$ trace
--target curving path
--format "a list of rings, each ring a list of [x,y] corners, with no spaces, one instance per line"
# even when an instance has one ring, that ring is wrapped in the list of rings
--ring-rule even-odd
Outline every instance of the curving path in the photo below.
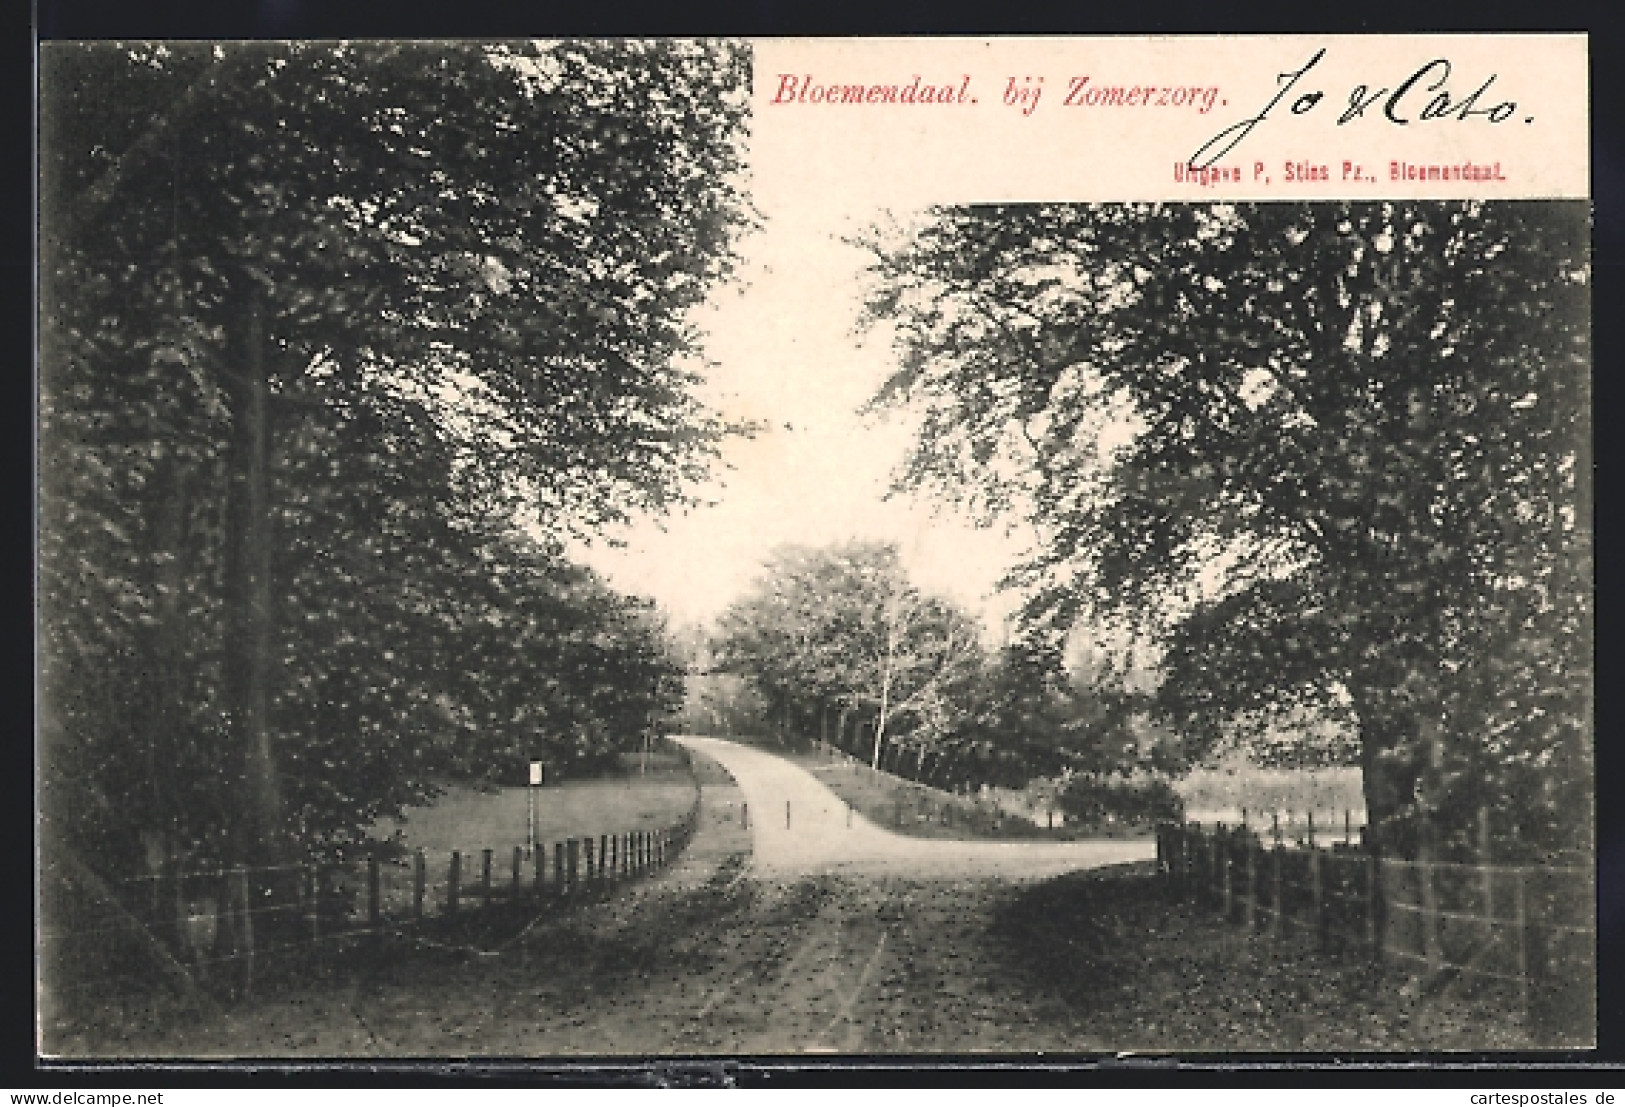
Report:
[[[699,830],[675,866],[606,901],[543,917],[514,944],[478,954],[456,949],[385,947],[400,956],[358,959],[354,969],[270,992],[218,1019],[131,1030],[125,1008],[112,1006],[106,1027],[66,1052],[136,1057],[423,1056],[440,1057],[762,1055],[801,1052],[870,1054],[1093,1051],[1136,1043],[1099,1042],[1087,1015],[1032,988],[1017,969],[1031,954],[1012,941],[1011,918],[1037,879],[1152,856],[1150,842],[1008,842],[917,839],[894,834],[854,814],[813,774],[773,754],[725,741],[687,737],[701,786]],[[1067,956],[1096,957],[1102,934],[1089,930]],[[750,830],[740,826],[739,804],[749,806]]]
[[[676,741],[719,762],[737,782],[750,812],[753,854],[751,868],[757,876],[789,877],[825,874],[922,878],[993,877],[1012,879],[1042,879],[1077,870],[1153,858],[1155,849],[1153,841],[1015,842],[919,839],[893,833],[848,810],[846,803],[809,772],[771,753],[722,739],[680,736]]]

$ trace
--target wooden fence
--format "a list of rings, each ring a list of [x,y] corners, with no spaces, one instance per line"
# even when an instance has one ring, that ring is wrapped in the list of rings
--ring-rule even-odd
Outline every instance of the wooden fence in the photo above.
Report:
[[[452,851],[432,859],[421,849],[387,861],[375,854],[353,860],[156,874],[107,882],[72,857],[62,854],[43,873],[40,947],[53,971],[46,984],[57,990],[105,986],[111,977],[168,977],[183,988],[226,997],[245,996],[270,961],[401,935],[439,945],[430,935],[453,936],[459,922],[477,921],[483,911],[502,910],[536,916],[611,896],[619,887],[670,866],[696,831],[699,796],[678,824],[663,829],[571,838],[527,849]],[[87,969],[85,951],[95,951],[98,964]]]
[[[1216,910],[1222,917],[1257,933],[1279,939],[1288,933],[1308,934],[1319,950],[1366,954],[1437,983],[1452,977],[1514,989],[1534,1031],[1563,1040],[1583,1039],[1595,1029],[1595,871],[1575,865],[1496,863],[1487,832],[1480,834],[1478,856],[1467,862],[1395,857],[1348,841],[1319,844],[1311,835],[1301,849],[1270,843],[1248,827],[1164,824],[1157,829],[1157,868],[1172,895]]]

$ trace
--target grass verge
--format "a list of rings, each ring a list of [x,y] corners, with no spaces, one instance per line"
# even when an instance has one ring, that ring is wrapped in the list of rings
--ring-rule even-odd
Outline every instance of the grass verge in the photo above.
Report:
[[[1075,826],[1038,826],[1022,817],[1004,812],[991,803],[922,785],[841,756],[815,751],[802,752],[770,747],[763,747],[811,773],[846,803],[878,826],[912,837],[957,840],[1067,841],[1107,838],[1150,838],[1151,828],[1127,828],[1103,833]]]

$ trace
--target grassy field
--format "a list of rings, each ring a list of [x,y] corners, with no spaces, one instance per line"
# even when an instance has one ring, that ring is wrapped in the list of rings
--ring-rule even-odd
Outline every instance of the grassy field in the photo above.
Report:
[[[1272,812],[1284,827],[1302,828],[1311,812],[1318,828],[1341,832],[1346,819],[1356,829],[1365,824],[1365,810],[1360,770],[1352,765],[1314,769],[1274,769],[1233,761],[1211,768],[1197,768],[1173,784],[1185,803],[1188,820],[1240,824],[1244,815],[1253,826],[1270,826]]]
[[[408,809],[402,819],[380,820],[374,827],[374,836],[393,840],[404,848],[381,871],[381,896],[386,912],[405,910],[413,895],[411,854],[420,848],[426,856],[426,891],[431,904],[440,904],[447,893],[451,853],[458,850],[463,855],[463,887],[473,888],[482,851],[492,850],[493,884],[500,886],[512,880],[512,851],[528,846],[528,789],[522,786],[487,790],[452,784],[433,804]],[[536,844],[551,880],[556,843],[674,827],[690,810],[696,798],[696,782],[687,764],[677,753],[652,754],[643,772],[636,757],[628,754],[623,775],[565,781],[536,789]],[[534,879],[536,858],[523,852],[521,878],[527,886]],[[355,885],[359,904],[359,871],[341,879]]]
[[[545,844],[570,838],[658,829],[676,823],[688,810],[694,799],[694,782],[685,764],[673,754],[652,756],[647,774],[640,774],[634,764],[627,776],[567,781],[537,789],[537,840]],[[380,820],[374,832],[381,837],[397,836],[408,849],[422,848],[432,853],[467,852],[488,848],[504,851],[527,843],[528,800],[525,786],[484,791],[465,785],[452,785],[431,805],[408,809],[403,820]]]

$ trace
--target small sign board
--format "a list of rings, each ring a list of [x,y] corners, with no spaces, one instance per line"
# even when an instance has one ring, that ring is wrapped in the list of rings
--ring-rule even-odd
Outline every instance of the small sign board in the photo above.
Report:
[[[545,771],[543,763],[539,761],[531,761],[529,769],[529,784],[532,786],[540,786],[544,783]]]

